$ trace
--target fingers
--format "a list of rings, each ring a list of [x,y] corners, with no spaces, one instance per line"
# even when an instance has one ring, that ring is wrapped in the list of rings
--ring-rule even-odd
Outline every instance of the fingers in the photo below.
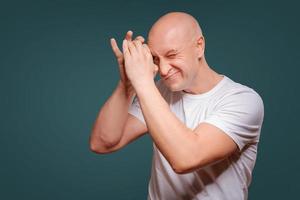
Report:
[[[142,47],[143,49],[142,44],[143,43],[139,40],[136,40],[132,41],[132,43],[138,52],[142,52]]]
[[[127,42],[128,46],[128,49],[131,55],[136,55],[139,50],[139,49],[138,45],[139,41],[129,41]]]
[[[129,41],[133,40],[132,39],[133,32],[130,30],[126,33],[125,39]]]
[[[110,41],[111,46],[113,51],[117,58],[121,57],[122,55],[122,53],[119,48],[117,44],[115,39],[113,38],[111,38]]]
[[[127,57],[129,52],[128,51],[128,42],[125,38],[125,40],[123,40],[123,43],[122,48],[123,46],[123,51],[124,57]]]
[[[154,76],[156,76],[156,75],[159,70],[158,64],[157,66],[153,61],[152,55],[150,49],[147,44],[144,44],[142,45],[143,49],[147,55],[151,59],[153,63],[154,69],[153,74],[154,72]]]
[[[126,33],[125,39],[129,41],[132,41],[133,32],[130,30]],[[144,37],[140,36],[138,36],[134,39],[137,40],[141,41],[141,43],[144,43],[145,40]]]
[[[151,52],[147,44],[143,43],[145,44],[142,45],[144,50],[149,53],[151,54]]]
[[[126,34],[125,39],[129,41],[132,41],[133,31],[129,30]],[[144,37],[142,36],[138,36],[133,40],[138,40],[142,43],[146,42],[145,41]]]
[[[123,46],[123,54],[127,49],[127,53],[129,53],[130,54],[138,51],[141,52],[143,51],[143,46],[142,46],[145,41],[144,37],[140,36],[138,36],[133,40],[132,41],[133,32],[130,30],[126,33],[125,38],[123,41],[122,48]],[[113,50],[115,54],[118,58],[121,58],[123,55],[117,44],[115,39],[113,38],[111,38],[111,45]]]
[[[121,58],[122,57],[122,53],[117,44],[116,40],[113,38],[111,38],[110,41],[112,49],[117,58]],[[126,33],[125,38],[126,40],[131,41],[132,39],[133,32],[130,30]],[[144,38],[138,38],[141,40]]]
[[[134,39],[137,40],[138,40],[142,43],[146,42],[145,41],[145,40],[142,36],[138,36]]]
[[[131,55],[136,53],[136,51],[137,51],[135,46],[132,41],[123,40],[123,51],[124,57],[127,57]]]
[[[110,41],[111,45],[113,50],[116,55],[117,56],[121,56],[122,53],[119,48],[115,39],[113,38],[111,38]],[[128,41],[132,41],[133,32],[130,30],[128,31],[127,32],[125,36],[125,39]],[[144,37],[140,36],[137,36],[134,41],[136,41],[136,40],[141,42],[142,43],[146,42],[145,41]]]
[[[153,58],[153,57],[150,49],[147,44],[143,44],[142,46],[145,53],[147,57],[150,57],[154,63]]]

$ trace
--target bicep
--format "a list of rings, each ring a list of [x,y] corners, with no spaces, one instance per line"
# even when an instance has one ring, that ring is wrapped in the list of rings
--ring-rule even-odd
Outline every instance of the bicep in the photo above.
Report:
[[[215,126],[211,124],[207,123],[200,123],[193,131],[197,136],[196,142],[197,144],[199,155],[196,156],[199,158],[200,165],[203,166],[219,161],[227,157],[231,154],[238,149],[236,144],[232,138],[223,131]]]

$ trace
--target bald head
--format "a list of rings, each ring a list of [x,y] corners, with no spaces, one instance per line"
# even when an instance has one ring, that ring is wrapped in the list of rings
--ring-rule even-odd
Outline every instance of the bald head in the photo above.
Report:
[[[204,57],[205,41],[200,27],[196,19],[187,13],[179,12],[171,12],[161,17],[154,23],[149,32],[148,37],[148,45],[151,51],[153,57],[153,61],[158,67],[160,75],[166,85],[173,91],[179,91],[191,87],[202,69],[207,65]]]
[[[161,17],[154,23],[149,32],[148,37],[150,43],[152,39],[162,38],[160,39],[166,39],[174,37],[178,40],[182,40],[182,42],[187,42],[185,41],[192,38],[196,38],[202,36],[202,31],[196,19],[192,16],[186,13],[182,12],[173,12],[165,14]]]

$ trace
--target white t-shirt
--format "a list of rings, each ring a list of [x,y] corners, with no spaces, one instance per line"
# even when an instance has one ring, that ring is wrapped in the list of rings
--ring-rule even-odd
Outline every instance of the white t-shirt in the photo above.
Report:
[[[253,89],[235,82],[225,76],[214,88],[207,92],[202,94],[194,95],[183,92],[185,91],[172,92],[165,86],[161,80],[157,81],[156,85],[161,94],[169,105],[173,113],[188,127],[193,129],[203,122],[209,123],[223,130],[228,136],[232,138],[237,145],[239,150],[228,158],[211,165],[186,174],[179,174],[175,173],[168,162],[153,142],[153,155],[151,175],[148,191],[149,189],[148,199],[155,200],[242,200],[247,199],[248,195],[248,187],[250,184],[252,171],[256,161],[257,147],[264,115],[264,108],[262,99]],[[138,98],[135,98],[128,112],[139,119],[145,124],[145,121],[138,102]]]

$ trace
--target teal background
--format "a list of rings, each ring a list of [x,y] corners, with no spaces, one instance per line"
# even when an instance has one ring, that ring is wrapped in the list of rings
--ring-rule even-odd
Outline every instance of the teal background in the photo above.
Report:
[[[294,1],[134,1],[0,1],[0,102],[1,120],[0,132],[0,199],[121,199],[146,199],[152,152],[150,138],[146,136],[134,142],[118,152],[108,155],[98,155],[90,151],[88,141],[91,128],[99,109],[112,92],[119,78],[117,65],[109,44],[110,37],[115,37],[120,42],[128,29],[145,36],[151,25],[158,17],[169,11],[187,11],[199,20],[206,38],[206,58],[211,67],[236,81],[252,87],[262,96],[265,106],[265,116],[257,160],[249,193],[249,199],[294,199],[298,197],[300,160],[298,155],[299,151],[299,91],[297,87],[299,80],[299,5]]]

